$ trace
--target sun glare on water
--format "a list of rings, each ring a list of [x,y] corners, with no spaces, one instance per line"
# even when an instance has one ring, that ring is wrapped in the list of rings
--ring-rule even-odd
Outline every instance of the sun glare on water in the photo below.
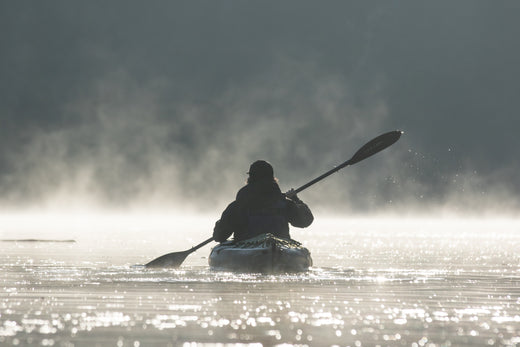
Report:
[[[399,253],[405,258],[406,252],[423,252],[423,258],[428,256],[427,248],[438,247],[437,252],[451,252],[448,258],[477,251],[484,247],[499,247],[501,239],[505,240],[520,233],[520,219],[504,217],[481,218],[444,217],[440,218],[384,216],[324,217],[317,216],[314,223],[306,229],[291,228],[291,236],[305,245],[312,252],[315,266],[337,266],[348,262],[358,265],[372,263],[375,258],[383,262],[374,266],[388,265],[388,259],[379,259],[391,252],[394,260],[399,259]],[[116,263],[118,254],[127,258],[132,255],[144,259],[157,257],[163,253],[186,250],[211,237],[213,227],[218,215],[156,211],[101,212],[97,211],[32,211],[0,214],[0,240],[76,241],[76,247],[88,249],[92,252],[103,252],[107,249]],[[362,250],[371,251],[371,259],[362,258],[354,259]],[[205,255],[209,252],[209,246],[196,252]],[[186,263],[192,262],[199,257],[190,257]],[[207,265],[205,260],[194,264]]]
[[[166,253],[186,250],[210,237],[216,216],[162,211],[102,212],[33,212],[0,214],[1,251],[0,262],[4,291],[0,298],[3,309],[0,319],[0,343],[17,344],[36,342],[43,345],[82,341],[115,345],[201,345],[205,343],[275,345],[386,345],[392,342],[405,345],[512,345],[520,340],[518,325],[520,314],[520,254],[520,221],[513,218],[402,218],[394,216],[317,217],[313,225],[305,229],[291,228],[291,235],[310,250],[314,265],[307,273],[272,275],[223,273],[209,270],[207,259],[211,244],[190,255],[179,269],[148,269],[138,266]]]

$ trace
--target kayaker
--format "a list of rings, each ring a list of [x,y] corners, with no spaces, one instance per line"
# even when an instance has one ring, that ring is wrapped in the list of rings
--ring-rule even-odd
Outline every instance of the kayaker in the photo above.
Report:
[[[258,160],[251,164],[248,174],[247,184],[238,191],[235,201],[229,204],[222,214],[220,220],[216,222],[213,234],[213,238],[218,242],[224,242],[233,234],[235,241],[245,240],[266,233],[270,233],[278,237],[290,239],[289,224],[293,226],[303,228],[308,226],[312,223],[314,218],[308,206],[290,191],[286,195],[281,192],[271,164],[264,160]]]

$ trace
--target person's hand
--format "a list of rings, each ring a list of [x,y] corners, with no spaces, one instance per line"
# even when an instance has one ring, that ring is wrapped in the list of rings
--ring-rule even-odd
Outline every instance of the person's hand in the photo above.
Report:
[[[296,202],[300,202],[301,201],[298,197],[293,188],[292,188],[284,194],[289,199]]]

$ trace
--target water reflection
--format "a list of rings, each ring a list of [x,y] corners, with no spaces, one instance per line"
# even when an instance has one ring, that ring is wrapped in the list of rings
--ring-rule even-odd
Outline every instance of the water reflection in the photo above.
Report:
[[[392,345],[434,346],[514,345],[520,343],[520,257],[517,253],[520,237],[515,230],[506,230],[495,236],[482,232],[471,235],[471,242],[449,230],[438,233],[407,233],[397,228],[393,238],[387,234],[388,224],[384,230],[373,229],[364,235],[349,234],[341,227],[327,229],[331,240],[345,238],[342,242],[327,242],[305,234],[317,265],[307,273],[280,275],[243,274],[209,271],[204,253],[198,253],[180,269],[147,269],[133,264],[144,262],[149,256],[138,252],[142,245],[126,246],[135,255],[114,261],[107,251],[118,243],[105,243],[103,247],[93,248],[80,242],[70,245],[0,245],[2,252],[0,259],[2,293],[0,297],[0,343],[7,345],[109,345],[126,346],[201,345],[215,343],[278,345],[349,345],[353,346]]]

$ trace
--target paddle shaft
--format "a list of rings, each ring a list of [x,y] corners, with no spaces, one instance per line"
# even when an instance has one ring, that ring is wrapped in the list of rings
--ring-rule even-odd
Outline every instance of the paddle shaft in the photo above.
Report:
[[[352,165],[369,157],[385,149],[397,141],[403,133],[400,131],[392,131],[381,135],[373,139],[360,148],[350,159],[337,166],[298,188],[285,194],[288,196],[293,196],[316,183],[347,166]]]
[[[292,192],[291,191],[291,195],[294,195],[300,192],[314,184],[320,181],[350,164],[350,160],[332,169],[318,177],[307,183],[296,189]]]
[[[209,243],[213,241],[215,239],[212,237],[208,239],[197,245],[193,247],[189,250],[188,249],[188,253],[191,253],[204,246]]]

